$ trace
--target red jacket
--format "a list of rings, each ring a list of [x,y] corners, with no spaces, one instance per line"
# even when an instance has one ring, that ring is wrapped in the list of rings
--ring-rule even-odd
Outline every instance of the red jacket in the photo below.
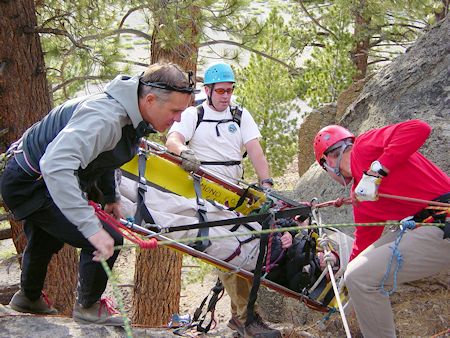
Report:
[[[380,193],[430,200],[434,199],[450,191],[450,177],[417,151],[424,144],[431,131],[431,127],[426,123],[420,120],[412,120],[381,128],[371,130],[357,137],[351,152],[351,170],[354,181],[352,188],[353,191],[361,179],[363,171],[367,171],[374,160],[378,160],[385,167],[389,170],[389,175],[383,179],[378,189]],[[361,202],[354,206],[354,219],[356,223],[384,222],[391,220],[398,221],[415,214],[427,205],[385,198],[378,200]],[[357,226],[354,234],[355,238],[350,259],[354,258],[362,251],[378,239],[381,235],[384,227],[369,227]]]

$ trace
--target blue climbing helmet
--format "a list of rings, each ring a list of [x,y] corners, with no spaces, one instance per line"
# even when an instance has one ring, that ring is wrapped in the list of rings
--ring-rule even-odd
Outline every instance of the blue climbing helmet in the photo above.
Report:
[[[228,82],[235,83],[235,79],[233,71],[230,65],[223,63],[217,63],[213,65],[206,69],[204,79],[204,83],[205,85],[218,83],[223,82]]]

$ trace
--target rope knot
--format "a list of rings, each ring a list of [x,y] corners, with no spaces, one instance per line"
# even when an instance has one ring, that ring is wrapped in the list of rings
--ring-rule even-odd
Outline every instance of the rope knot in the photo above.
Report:
[[[340,207],[346,202],[344,198],[342,197],[338,198],[334,201],[334,206],[339,208]]]
[[[149,239],[151,240],[143,240],[137,244],[143,249],[156,249],[158,245],[158,243],[156,239],[154,238]]]
[[[102,308],[104,308],[110,315],[119,314],[115,307],[116,306],[114,301],[110,298],[108,297],[104,297],[100,299],[99,304],[98,316],[101,317]]]
[[[406,231],[408,229],[414,229],[416,227],[416,223],[415,221],[411,219],[411,220],[402,221],[400,227],[400,228],[402,231]]]
[[[324,249],[326,249],[328,247],[330,240],[325,232],[318,238],[318,245]]]

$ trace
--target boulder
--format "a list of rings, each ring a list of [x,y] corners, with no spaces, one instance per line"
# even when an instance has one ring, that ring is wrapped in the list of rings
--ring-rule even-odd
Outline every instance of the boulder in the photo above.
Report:
[[[412,119],[422,119],[431,125],[434,130],[420,151],[446,172],[450,173],[450,163],[448,159],[448,148],[450,144],[450,16],[447,19],[434,26],[403,54],[398,57],[390,64],[384,67],[365,84],[356,100],[350,105],[338,123],[348,128],[357,135],[368,130],[382,126]],[[334,183],[328,176],[317,164],[313,164],[300,178],[295,191],[294,197],[299,200],[308,200],[316,196],[322,201],[349,195],[349,188],[345,189]],[[331,223],[352,221],[351,213],[346,208],[342,208],[327,212],[326,222]],[[316,133],[321,128],[317,127],[312,133]],[[307,148],[308,144],[303,144],[303,148]],[[314,153],[311,145],[310,152]]]
[[[335,123],[336,105],[334,104],[329,104],[311,112],[311,113],[306,116],[298,132],[298,170],[299,176],[303,175],[314,162],[314,154],[311,150],[316,131],[327,125]]]

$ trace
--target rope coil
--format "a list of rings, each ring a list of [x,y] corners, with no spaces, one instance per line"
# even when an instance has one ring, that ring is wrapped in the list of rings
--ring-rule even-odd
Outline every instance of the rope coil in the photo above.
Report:
[[[398,273],[402,266],[403,262],[403,258],[400,252],[399,247],[400,242],[404,234],[408,229],[412,229],[416,228],[416,222],[412,220],[406,220],[401,223],[399,227],[400,231],[395,241],[393,246],[389,247],[392,249],[392,254],[389,261],[386,272],[381,282],[381,291],[384,295],[389,296],[395,292],[397,288],[397,277]],[[391,290],[385,290],[385,284],[390,274],[394,257],[397,262],[393,275],[393,286]]]

